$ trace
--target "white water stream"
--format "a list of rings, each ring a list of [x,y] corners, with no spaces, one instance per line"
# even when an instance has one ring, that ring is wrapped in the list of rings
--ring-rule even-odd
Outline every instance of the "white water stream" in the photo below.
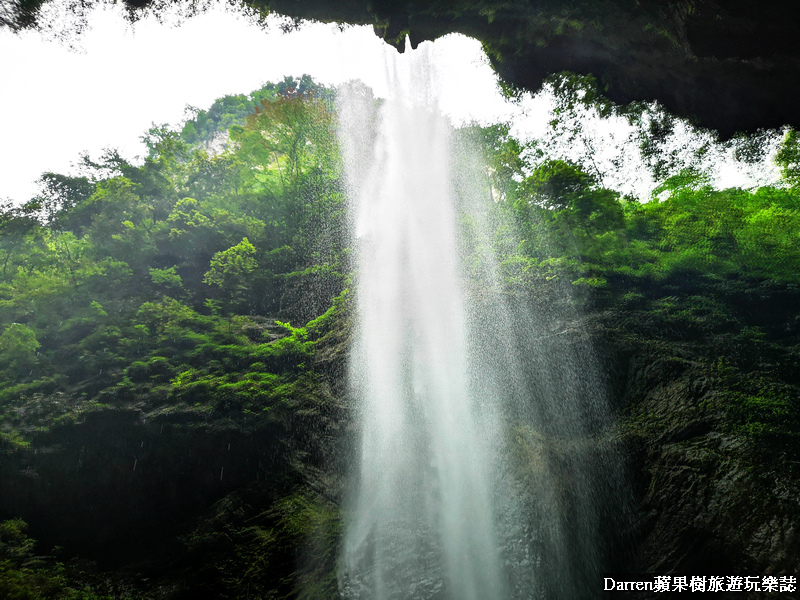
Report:
[[[358,258],[358,339],[353,362],[353,381],[361,409],[362,442],[359,489],[355,503],[355,518],[346,535],[345,557],[351,596],[377,599],[444,597],[467,600],[503,597],[491,502],[490,459],[483,437],[486,427],[483,414],[469,393],[469,370],[473,368],[467,352],[464,297],[459,278],[454,199],[450,184],[451,126],[438,111],[428,78],[427,54],[422,50],[396,57],[393,97],[377,110],[371,97],[354,89],[344,93],[340,111],[343,124],[343,142],[353,196]]]
[[[537,598],[586,598],[585,575],[595,570],[596,495],[591,480],[595,462],[586,440],[593,423],[602,422],[602,398],[591,376],[592,364],[575,348],[556,347],[562,338],[543,330],[556,320],[549,316],[512,318],[513,308],[502,305],[494,273],[487,276],[481,306],[465,292],[461,250],[470,243],[457,221],[457,204],[461,210],[487,202],[485,167],[465,159],[463,143],[458,148],[462,160],[454,161],[454,131],[439,111],[425,44],[418,50],[395,56],[388,68],[393,89],[390,98],[378,104],[368,89],[354,85],[339,90],[340,141],[345,162],[356,252],[356,332],[351,364],[351,389],[359,410],[360,443],[341,558],[340,589],[347,600],[503,600]],[[470,172],[452,173],[456,162]],[[543,565],[551,572],[541,576]]]

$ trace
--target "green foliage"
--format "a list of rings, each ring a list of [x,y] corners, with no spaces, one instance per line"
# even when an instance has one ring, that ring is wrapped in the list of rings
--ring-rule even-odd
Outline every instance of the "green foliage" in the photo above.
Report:
[[[167,269],[150,268],[149,271],[152,283],[167,291],[175,292],[183,287],[182,279],[176,271],[176,266],[173,265]]]
[[[27,524],[19,518],[11,520],[0,522],[0,555],[4,558],[20,561],[32,558],[35,541],[27,536],[24,532],[27,528]]]
[[[95,184],[85,177],[73,177],[52,173],[44,173],[40,179],[40,192],[34,200],[40,208],[42,219],[51,226],[60,227],[61,221],[69,211],[89,198],[95,191]]]
[[[342,527],[339,511],[328,502],[307,491],[291,491],[275,501],[271,507],[244,520],[240,513],[246,512],[236,498],[227,498],[215,506],[214,516],[196,529],[188,539],[190,551],[200,556],[214,555],[213,566],[217,581],[223,582],[216,597],[233,599],[246,597],[281,598],[296,598],[306,600],[327,600],[339,597],[337,574],[337,553]]]
[[[69,577],[63,565],[49,558],[34,555],[35,541],[26,534],[27,524],[19,518],[0,522],[0,597],[9,600],[111,600],[113,596],[99,593],[90,586],[76,582]]]
[[[796,282],[800,266],[800,198],[795,191],[771,187],[750,191],[737,189],[714,190],[700,173],[689,169],[667,179],[655,189],[653,201],[643,204],[598,186],[595,179],[576,165],[561,160],[544,160],[519,184],[509,183],[514,195],[497,204],[495,211],[509,211],[517,225],[518,245],[509,245],[506,232],[498,228],[496,243],[506,257],[500,262],[510,265],[509,259],[517,253],[534,260],[525,268],[528,280],[537,270],[542,276],[551,277],[553,264],[571,265],[564,274],[582,285],[621,277],[660,281],[688,274],[726,276],[738,275]]]
[[[548,77],[545,83],[551,87],[558,101],[555,114],[560,115],[573,111],[579,106],[599,109],[602,114],[608,114],[612,107],[610,101],[604,97],[596,79],[593,75],[580,75],[569,72],[561,72]]]
[[[186,108],[191,116],[184,125],[179,135],[187,144],[208,144],[219,134],[233,129],[240,132],[247,119],[252,115],[265,103],[273,102],[281,98],[310,98],[314,96],[325,98],[330,97],[330,92],[313,81],[308,74],[298,78],[287,76],[278,83],[269,82],[257,90],[248,95],[241,94],[225,96],[216,100],[207,111],[192,107]]]
[[[170,381],[175,374],[175,370],[166,357],[155,356],[150,358],[146,362],[140,361],[135,361],[126,369],[125,373],[134,383],[140,383],[150,381],[157,383]]]
[[[580,170],[579,166],[560,160],[547,160],[535,169],[533,173],[523,182],[522,193],[528,193],[534,202],[548,208],[558,211],[563,210],[574,205],[595,183],[592,177]]]
[[[251,278],[258,265],[253,256],[256,250],[245,236],[240,243],[216,254],[212,257],[209,270],[205,273],[203,281],[208,285],[218,287],[222,294],[224,307],[227,313],[234,308],[242,305],[251,288]]]
[[[214,372],[199,365],[201,355],[222,365],[224,371],[246,359],[278,374],[307,363],[315,338],[313,328],[291,328],[275,342],[276,330],[263,322],[307,322],[324,313],[344,287],[348,274],[346,223],[331,93],[304,76],[266,85],[248,95],[226,96],[206,110],[191,109],[193,116],[178,130],[154,125],[145,136],[150,155],[137,167],[111,149],[95,160],[83,157],[90,177],[43,176],[41,197],[34,207],[5,207],[0,218],[0,334],[6,342],[1,354],[3,377],[12,387],[67,376],[74,382],[89,382],[89,394],[164,385],[182,373],[199,369],[191,381],[199,382]],[[532,287],[561,281],[591,297],[608,299],[658,283],[689,277],[748,277],[793,282],[800,267],[800,199],[792,189],[714,190],[696,172],[685,170],[661,183],[653,200],[643,205],[605,188],[594,167],[547,158],[544,147],[524,146],[511,136],[507,125],[469,128],[464,134],[478,144],[489,174],[481,181],[492,200],[478,217],[463,217],[464,228],[476,232],[480,223],[493,229],[470,260],[470,272],[481,273],[487,256],[494,256],[509,286]],[[557,127],[566,127],[585,110],[608,110],[594,81],[564,74],[549,83],[558,92]],[[791,172],[796,134],[789,131],[778,159]],[[212,155],[206,143],[228,129],[231,141],[223,151]],[[236,358],[221,347],[243,347],[247,356]],[[169,368],[162,376],[148,369],[167,360]]]
[[[0,335],[0,368],[5,368],[12,372],[20,372],[32,367],[36,360],[36,352],[40,345],[36,338],[35,332],[28,326],[18,323],[12,323]]]
[[[775,160],[780,169],[784,180],[792,187],[797,188],[800,184],[800,141],[797,130],[792,129],[788,129],[785,134],[781,145],[776,155]]]

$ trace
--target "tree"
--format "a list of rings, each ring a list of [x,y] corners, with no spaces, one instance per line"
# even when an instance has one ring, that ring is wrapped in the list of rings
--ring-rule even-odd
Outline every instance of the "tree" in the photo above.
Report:
[[[251,287],[251,277],[258,265],[253,256],[256,250],[245,236],[240,243],[225,250],[216,253],[210,261],[210,269],[205,275],[203,280],[207,285],[219,288],[224,311],[229,314],[243,303]]]
[[[279,94],[276,100],[264,99],[248,119],[246,127],[238,131],[234,138],[241,148],[241,155],[248,158],[259,167],[251,172],[258,184],[264,187],[269,186],[277,179],[281,192],[297,191],[305,174],[313,170],[332,171],[335,160],[335,138],[333,126],[333,116],[326,102],[318,98],[298,93],[291,87],[284,96]]]
[[[0,365],[12,372],[19,374],[33,366],[36,361],[36,352],[40,346],[34,331],[26,325],[18,323],[12,323],[0,335]]]
[[[563,160],[547,160],[533,171],[533,172],[523,183],[520,196],[533,203],[557,211],[565,209],[573,204],[595,184],[594,178],[580,169],[577,165]]]
[[[49,172],[43,174],[39,180],[40,192],[33,200],[40,208],[40,218],[51,227],[58,230],[63,228],[62,218],[73,208],[91,197],[96,188],[96,184],[92,182],[86,177],[73,177]]]
[[[780,167],[783,178],[789,185],[796,188],[800,186],[800,140],[798,133],[795,129],[788,129],[782,143],[775,157],[776,164]]]
[[[10,203],[0,203],[0,278],[3,282],[10,281],[16,275],[17,267],[24,264],[31,265],[31,259],[36,256],[42,241],[42,229],[38,221],[33,215],[38,209],[38,205],[28,204],[22,207],[17,207]]]

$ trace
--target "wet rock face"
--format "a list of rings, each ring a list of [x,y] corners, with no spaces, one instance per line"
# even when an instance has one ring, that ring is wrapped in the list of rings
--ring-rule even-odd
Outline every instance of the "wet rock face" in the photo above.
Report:
[[[718,574],[783,574],[796,572],[798,568],[797,478],[791,475],[787,462],[777,457],[766,457],[760,443],[730,423],[729,405],[732,399],[718,378],[701,362],[670,357],[662,358],[641,353],[631,358],[621,404],[626,407],[623,422],[629,434],[632,463],[630,470],[638,513],[638,556],[642,572]]]
[[[111,552],[124,556],[128,550],[148,552],[148,547],[188,527],[198,513],[232,490],[258,480],[279,481],[286,471],[285,460],[279,459],[278,430],[265,427],[246,432],[234,424],[226,422],[211,424],[184,422],[174,418],[160,422],[149,422],[135,410],[108,410],[87,414],[79,423],[64,425],[37,437],[30,448],[6,454],[0,464],[3,486],[0,514],[19,516],[31,523],[32,531],[45,546],[64,545],[90,552]]]

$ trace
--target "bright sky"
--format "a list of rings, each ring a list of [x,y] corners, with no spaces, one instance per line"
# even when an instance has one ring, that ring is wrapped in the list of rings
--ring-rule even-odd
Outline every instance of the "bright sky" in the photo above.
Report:
[[[79,50],[74,51],[33,31],[17,36],[0,29],[0,86],[0,113],[4,118],[0,160],[0,197],[22,202],[35,193],[35,181],[44,171],[67,172],[83,151],[96,157],[104,147],[118,148],[129,159],[146,152],[139,138],[154,123],[176,124],[184,118],[186,105],[207,108],[217,98],[227,94],[248,93],[266,82],[309,73],[319,82],[333,84],[360,78],[380,96],[386,93],[385,54],[396,51],[377,38],[370,27],[351,27],[342,32],[334,25],[314,24],[284,35],[276,24],[266,32],[238,15],[219,8],[191,19],[176,29],[146,18],[132,28],[115,8],[99,9],[90,16],[91,29],[76,40]],[[458,122],[470,119],[495,120],[511,111],[497,90],[494,75],[477,41],[461,36],[450,36],[436,42],[434,52],[441,67],[442,90],[441,108]]]

